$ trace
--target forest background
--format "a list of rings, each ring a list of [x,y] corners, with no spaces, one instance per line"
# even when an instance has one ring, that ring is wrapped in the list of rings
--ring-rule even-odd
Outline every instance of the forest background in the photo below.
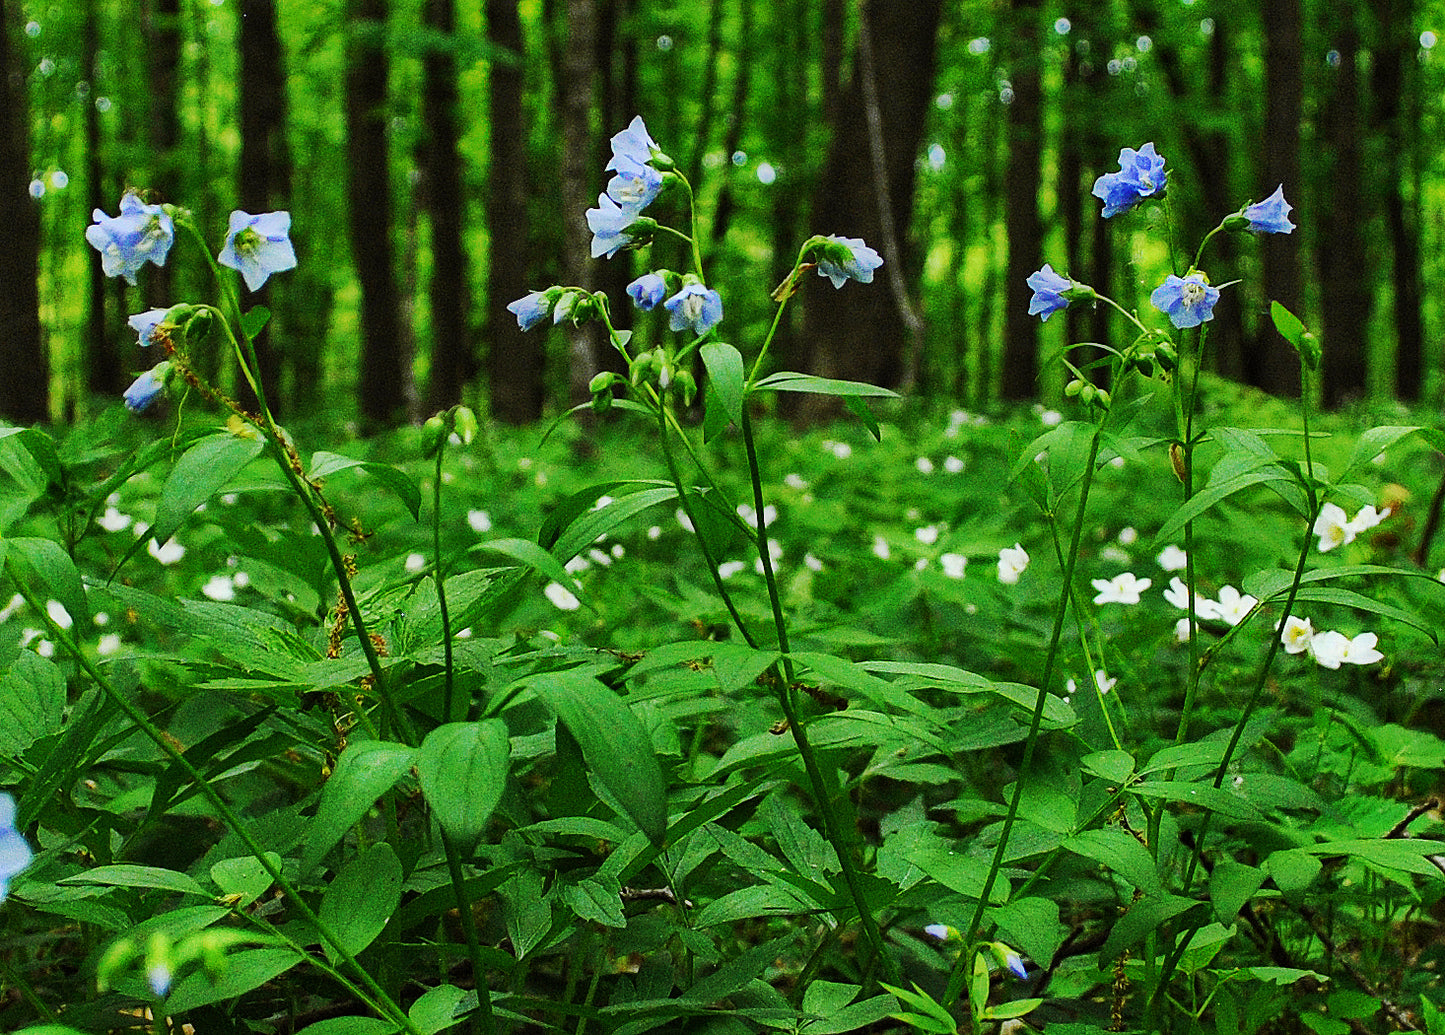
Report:
[[[1142,303],[1152,283],[1145,220],[1102,221],[1088,189],[1124,148],[1152,140],[1170,162],[1170,216],[1178,239],[1196,240],[1245,198],[1262,199],[1282,183],[1300,230],[1243,246],[1221,238],[1220,266],[1244,270],[1237,303],[1216,311],[1209,358],[1224,376],[1280,394],[1298,392],[1298,364],[1266,320],[1267,299],[1279,299],[1324,335],[1323,403],[1368,396],[1438,404],[1444,394],[1445,164],[1437,147],[1445,108],[1444,9],[1414,0],[1006,2],[803,0],[75,0],[65,3],[0,0],[0,133],[0,416],[19,422],[81,418],[117,395],[143,365],[124,317],[206,294],[199,263],[154,269],[138,289],[104,276],[82,233],[96,207],[112,213],[127,187],[195,210],[200,225],[220,225],[229,209],[291,211],[301,265],[254,296],[275,314],[261,347],[268,394],[279,414],[331,412],[367,431],[463,402],[519,424],[586,397],[588,379],[617,358],[592,326],[522,336],[506,303],[555,282],[605,290],[615,299],[635,273],[629,252],[608,264],[588,260],[583,212],[599,194],[607,138],[640,113],[705,197],[704,251],[721,280],[778,283],[812,230],[863,237],[885,256],[882,290],[836,293],[813,277],[827,304],[804,304],[773,346],[785,366],[964,402],[1056,397],[1062,380],[1042,359],[1066,341],[1124,342],[1117,315],[1076,306],[1045,326],[1029,316],[1026,277],[1046,261],[1126,303]],[[758,341],[770,317],[762,292],[731,294],[728,337]]]

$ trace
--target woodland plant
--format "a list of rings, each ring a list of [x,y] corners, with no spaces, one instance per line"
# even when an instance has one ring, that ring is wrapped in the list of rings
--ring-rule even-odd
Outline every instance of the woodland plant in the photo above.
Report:
[[[108,275],[130,279],[197,244],[216,277],[218,304],[187,302],[131,316],[139,347],[164,353],[124,397],[135,413],[175,400],[173,430],[134,452],[114,445],[119,418],[58,440],[34,428],[1,434],[3,569],[15,595],[0,620],[34,623],[0,678],[0,979],[6,1027],[87,1032],[132,1029],[376,1034],[551,1029],[572,1032],[986,1030],[1020,1019],[1051,1031],[1254,1031],[1288,1022],[1322,1033],[1374,1023],[1441,1032],[1438,952],[1421,944],[1441,895],[1438,804],[1421,775],[1445,768],[1445,742],[1431,732],[1377,721],[1350,682],[1398,665],[1439,626],[1441,584],[1417,571],[1360,561],[1394,509],[1364,487],[1373,459],[1414,437],[1445,446],[1439,428],[1374,427],[1334,470],[1318,461],[1306,407],[1297,433],[1202,425],[1200,399],[1210,320],[1236,293],[1204,272],[1204,247],[1217,232],[1289,233],[1283,189],[1220,220],[1187,267],[1157,272],[1149,312],[1132,311],[1049,265],[1028,279],[1040,319],[1073,305],[1109,305],[1128,329],[1122,342],[1062,352],[1075,421],[1054,410],[1012,464],[1012,484],[1038,518],[1000,512],[998,479],[979,462],[1006,431],[955,413],[931,457],[909,442],[908,484],[885,475],[879,388],[772,369],[774,338],[803,277],[814,271],[840,290],[865,290],[884,259],[857,237],[817,234],[801,244],[760,343],[730,344],[726,284],[704,270],[692,186],[638,118],[613,138],[607,190],[587,214],[594,258],[640,263],[626,293],[639,327],[621,330],[610,297],[554,284],[510,304],[523,330],[600,322],[624,372],[598,372],[580,412],[614,413],[656,435],[656,446],[602,452],[603,473],[557,471],[565,491],[519,516],[527,535],[496,535],[500,516],[544,483],[532,459],[460,479],[488,438],[465,406],[431,417],[400,464],[302,450],[269,411],[253,342],[268,314],[241,306],[233,269],[251,290],[298,264],[287,213],[234,213],[214,255],[190,212],[130,194],[86,231]],[[1095,185],[1106,216],[1168,224],[1178,180],[1148,143]],[[878,442],[864,447],[829,437],[800,474],[796,438],[768,412],[778,391],[837,395]],[[1320,348],[1298,319],[1276,305],[1272,322],[1298,352],[1308,388]],[[256,401],[239,403],[204,375],[219,345]],[[1094,510],[1114,492],[1130,523],[1100,545]],[[1230,541],[1225,517],[1243,499],[1259,542]],[[226,565],[181,585],[180,569],[208,550]],[[1162,587],[1134,562],[1148,527]],[[154,504],[147,528],[120,508]],[[208,528],[180,553],[175,535]],[[182,418],[196,396],[212,414]]]

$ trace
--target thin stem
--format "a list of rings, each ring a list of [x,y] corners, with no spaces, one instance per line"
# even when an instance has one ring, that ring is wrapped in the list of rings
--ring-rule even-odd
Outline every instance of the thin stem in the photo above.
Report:
[[[441,549],[441,492],[443,459],[448,435],[444,431],[438,442],[434,470],[432,530],[433,536],[433,568],[439,609],[441,617],[444,654],[444,684],[442,716],[445,723],[453,720],[454,674],[453,647],[450,620],[445,591],[445,582]]]

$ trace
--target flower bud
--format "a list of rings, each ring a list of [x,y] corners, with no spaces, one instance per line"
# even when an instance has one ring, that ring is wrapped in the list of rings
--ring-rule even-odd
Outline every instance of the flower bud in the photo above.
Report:
[[[470,408],[463,405],[454,407],[454,428],[463,445],[470,445],[475,438],[479,428],[479,424],[474,412]]]
[[[1071,398],[1079,396],[1085,386],[1084,382],[1077,378],[1073,378],[1064,386],[1064,392],[1065,396]]]
[[[424,423],[421,433],[421,447],[423,457],[429,458],[435,455],[441,443],[447,432],[446,424],[441,415],[433,415]]]
[[[1170,444],[1169,453],[1170,459],[1173,470],[1178,480],[1183,483],[1185,479],[1186,471],[1183,449],[1180,443],[1176,442]]]
[[[1078,394],[1082,402],[1088,405],[1094,404],[1098,389],[1091,383],[1083,383]]]
[[[697,385],[694,377],[688,369],[682,368],[675,371],[674,376],[675,383],[682,393],[685,406],[691,406],[696,396],[697,390]]]

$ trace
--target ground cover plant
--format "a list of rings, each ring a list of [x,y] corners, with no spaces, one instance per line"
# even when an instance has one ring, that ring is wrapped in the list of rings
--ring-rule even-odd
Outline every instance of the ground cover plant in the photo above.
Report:
[[[253,288],[296,265],[286,213],[234,213],[215,256],[193,214],[131,194],[87,232],[108,275],[136,278],[148,263],[207,261],[219,303],[187,302],[130,320],[157,362],[101,421],[64,431],[5,429],[0,785],[0,1020],[9,1031],[369,1032],[920,1031],[1441,1031],[1441,726],[1443,573],[1410,560],[1426,531],[1445,435],[1407,417],[1322,422],[1300,407],[1240,396],[1200,372],[1210,318],[1234,285],[1206,274],[1209,239],[1174,260],[1166,161],[1149,145],[1127,150],[1095,189],[1107,217],[1150,221],[1166,246],[1127,340],[1065,349],[1066,408],[984,416],[895,399],[883,389],[775,369],[770,340],[728,342],[726,279],[710,280],[697,245],[689,184],[638,119],[614,138],[608,189],[587,216],[599,262],[641,251],[649,268],[620,300],[557,284],[515,300],[520,325],[600,321],[628,371],[594,378],[591,401],[549,428],[504,435],[459,406],[386,440],[339,443],[325,424],[279,427],[267,408],[252,342],[267,313],[239,308],[230,266]],[[858,239],[814,236],[772,294],[779,319],[804,276],[824,275],[841,291],[867,290],[882,259]],[[834,396],[854,419],[800,435],[771,414],[782,391]],[[1029,280],[1036,315],[1113,302],[1047,264]],[[1289,233],[1285,187],[1222,218],[1215,233]],[[229,353],[259,400],[244,407],[208,384],[192,357],[204,349]],[[1292,314],[1272,312],[1309,385],[1319,346]],[[652,313],[635,334],[611,329],[617,304]],[[682,225],[643,214],[666,192]]]

